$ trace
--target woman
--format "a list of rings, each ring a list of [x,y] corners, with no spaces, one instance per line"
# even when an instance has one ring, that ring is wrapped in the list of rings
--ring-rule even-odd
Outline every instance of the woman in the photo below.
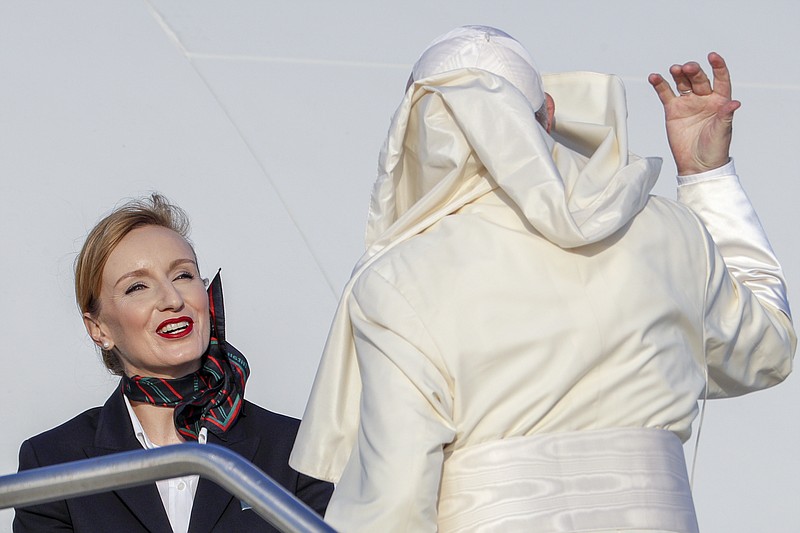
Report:
[[[100,350],[107,369],[121,378],[120,384],[103,407],[94,408],[53,429],[23,442],[20,453],[20,470],[39,467],[119,452],[195,441],[225,446],[245,457],[322,515],[333,488],[330,484],[299,474],[287,465],[299,421],[263,409],[243,399],[249,368],[246,358],[226,341],[223,303],[219,273],[207,289],[199,272],[195,251],[188,240],[189,224],[185,212],[156,193],[150,198],[128,202],[101,220],[90,232],[75,264],[75,292],[87,331]],[[65,531],[88,532],[127,531],[219,532],[242,531],[275,531],[263,519],[213,482],[192,475],[112,492],[17,509],[13,527],[15,532]]]

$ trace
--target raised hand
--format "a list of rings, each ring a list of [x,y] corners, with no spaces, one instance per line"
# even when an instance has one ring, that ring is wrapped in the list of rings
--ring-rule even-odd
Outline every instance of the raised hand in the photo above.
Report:
[[[713,72],[713,85],[699,64],[693,61],[681,65],[677,64],[670,66],[670,73],[675,83],[678,94],[674,92],[669,84],[660,74],[652,73],[648,78],[664,107],[668,140],[679,175],[694,174],[718,168],[728,162],[732,130],[733,113],[742,105],[739,101],[731,99],[731,83],[728,69],[724,60],[719,54],[712,52],[707,56]]]

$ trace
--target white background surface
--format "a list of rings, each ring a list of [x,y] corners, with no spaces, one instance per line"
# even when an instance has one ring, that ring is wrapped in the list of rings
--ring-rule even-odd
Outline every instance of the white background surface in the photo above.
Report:
[[[659,103],[646,80],[648,74],[716,50],[727,58],[742,107],[736,114],[733,152],[737,167],[785,268],[794,305],[800,307],[800,251],[796,248],[800,101],[799,35],[800,8],[796,2],[587,0],[482,2],[478,1],[317,2],[250,0],[231,2],[200,0],[0,0],[0,247],[3,396],[0,474],[15,472],[20,442],[104,401],[117,381],[105,372],[84,331],[72,292],[72,262],[89,228],[120,200],[158,189],[187,210],[193,221],[193,238],[206,276],[223,266],[229,338],[249,359],[253,369],[246,396],[272,410],[300,417],[340,291],[362,249],[363,228],[378,152],[413,61],[432,38],[460,24],[492,24],[512,34],[531,50],[542,71],[591,70],[619,74],[628,88],[632,151],[666,158],[657,193],[674,197],[674,167],[668,154]],[[794,375],[776,389],[708,405],[695,478],[695,495],[702,532],[800,532],[800,385]],[[10,531],[11,511],[1,511],[0,531]]]

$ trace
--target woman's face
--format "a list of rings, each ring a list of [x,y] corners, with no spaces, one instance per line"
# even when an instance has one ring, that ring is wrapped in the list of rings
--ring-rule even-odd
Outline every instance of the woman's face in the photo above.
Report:
[[[208,298],[203,281],[200,277],[193,250],[183,237],[170,229],[158,226],[145,226],[133,230],[124,237],[110,255],[103,271],[99,303],[100,310],[97,316],[83,315],[87,330],[98,345],[110,344],[106,349],[115,349],[128,376],[136,375],[169,378],[182,377],[199,369],[201,356],[206,351],[210,337],[210,318]]]

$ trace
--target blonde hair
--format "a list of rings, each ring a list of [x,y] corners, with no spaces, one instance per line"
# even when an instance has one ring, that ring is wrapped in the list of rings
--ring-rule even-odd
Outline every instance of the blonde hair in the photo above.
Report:
[[[103,271],[109,257],[121,240],[134,229],[145,226],[161,226],[172,230],[182,236],[193,249],[188,237],[190,229],[189,221],[185,212],[159,193],[153,193],[148,197],[133,199],[116,208],[96,224],[89,233],[75,262],[75,292],[77,304],[82,314],[87,313],[96,317],[100,310],[99,297],[101,288]],[[109,371],[117,375],[122,375],[123,367],[118,357],[113,351],[101,349],[103,362]]]

